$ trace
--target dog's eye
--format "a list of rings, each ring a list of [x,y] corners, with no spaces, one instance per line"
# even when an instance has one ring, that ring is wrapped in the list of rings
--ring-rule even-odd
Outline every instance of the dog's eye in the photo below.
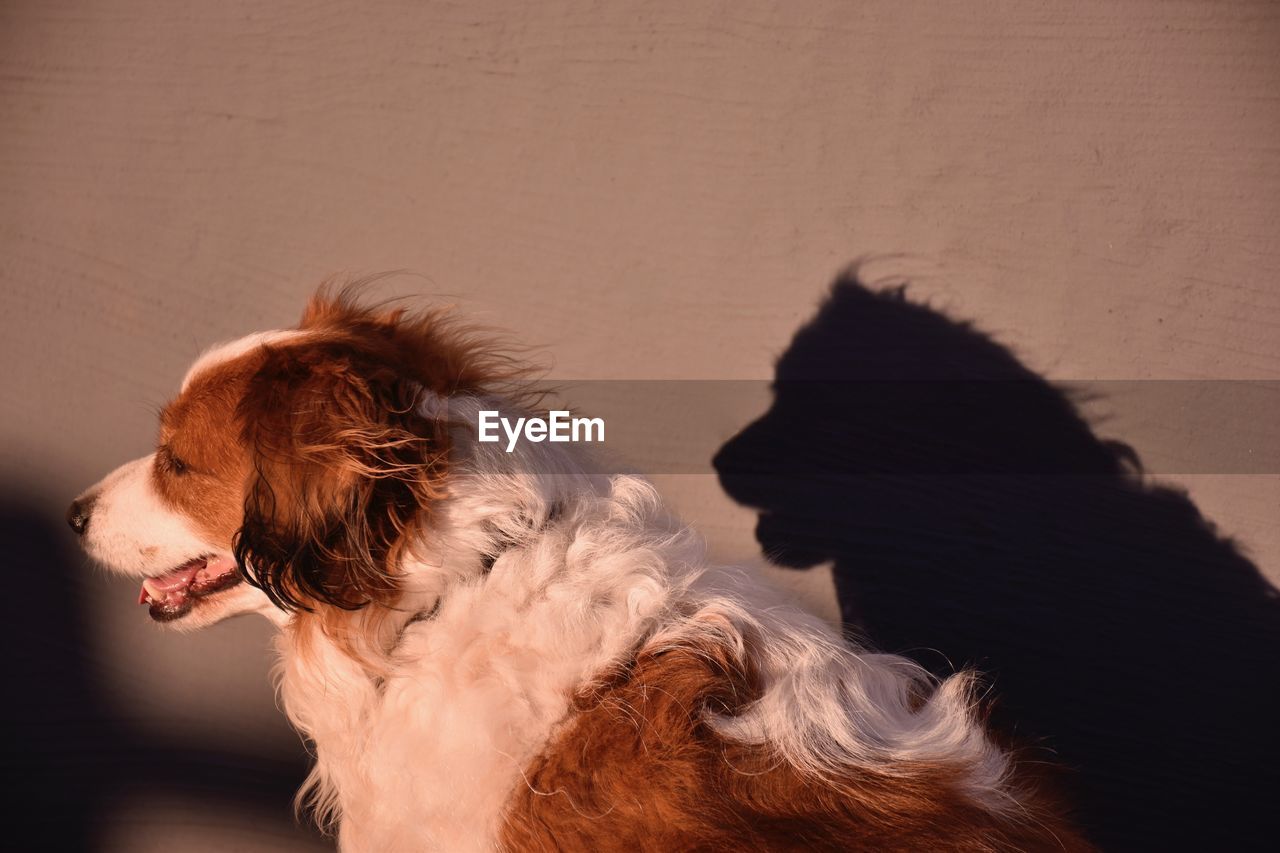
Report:
[[[188,472],[189,468],[186,462],[179,457],[166,447],[162,447],[157,458],[157,465],[169,473],[176,475],[182,475]]]

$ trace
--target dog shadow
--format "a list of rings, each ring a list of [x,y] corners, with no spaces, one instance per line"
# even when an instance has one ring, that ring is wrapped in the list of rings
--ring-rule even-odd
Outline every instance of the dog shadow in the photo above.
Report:
[[[3,794],[8,818],[6,849],[85,851],[106,849],[107,826],[114,823],[121,805],[177,796],[204,809],[208,825],[239,822],[319,845],[319,836],[290,822],[292,796],[306,774],[306,757],[300,743],[295,754],[248,754],[225,742],[201,743],[197,732],[186,742],[142,731],[116,714],[95,676],[97,652],[87,627],[83,575],[92,570],[70,544],[71,534],[55,518],[23,502],[0,498],[0,553],[4,554],[8,584],[1,613],[7,690],[2,704],[5,738]],[[198,838],[174,839],[180,849],[198,849]]]
[[[1023,366],[1010,351],[976,329],[907,299],[903,289],[874,292],[850,274],[838,280],[815,318],[799,330],[777,364],[772,407],[722,447],[713,461],[724,489],[737,502],[760,510],[756,535],[766,555],[784,566],[803,568],[831,560],[843,620],[880,648],[905,653],[939,675],[971,666],[990,684],[992,725],[1018,742],[1042,748],[1067,770],[1064,782],[1082,826],[1105,849],[1238,849],[1275,842],[1269,816],[1280,787],[1277,664],[1280,660],[1280,606],[1276,591],[1231,541],[1219,535],[1181,490],[1145,483],[1132,450],[1097,438],[1070,396]]]

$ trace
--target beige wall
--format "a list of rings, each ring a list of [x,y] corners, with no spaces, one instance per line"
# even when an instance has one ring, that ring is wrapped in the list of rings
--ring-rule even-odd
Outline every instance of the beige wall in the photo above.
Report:
[[[1280,49],[1280,8],[1269,2],[906,3],[902,2],[374,3],[11,0],[0,6],[0,238],[3,470],[6,496],[54,519],[76,490],[149,446],[154,414],[192,357],[210,342],[293,321],[313,284],[336,271],[412,270],[389,289],[444,294],[554,354],[556,376],[579,378],[762,378],[836,272],[856,256],[901,254],[878,264],[884,274],[911,274],[919,297],[978,322],[1052,378],[1280,378]],[[132,605],[133,587],[83,569],[88,678],[114,715],[147,739],[209,742],[288,759],[295,743],[272,706],[264,625],[232,623],[196,637],[160,637]],[[123,850],[187,848],[276,850],[291,831],[278,802],[241,820],[235,808],[131,795],[109,813],[106,847]],[[1203,509],[1280,580],[1280,482],[1275,475],[1182,477]],[[666,491],[727,557],[753,554],[752,513],[729,503],[710,476],[662,478]],[[1169,436],[1139,423],[1125,436],[1139,448]],[[827,608],[819,574],[800,593]]]

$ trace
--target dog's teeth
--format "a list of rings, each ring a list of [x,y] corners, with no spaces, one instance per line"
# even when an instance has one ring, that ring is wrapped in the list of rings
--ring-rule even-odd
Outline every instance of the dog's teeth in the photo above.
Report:
[[[164,592],[159,591],[154,587],[152,579],[148,578],[143,580],[143,588],[149,600],[154,601],[164,600]]]

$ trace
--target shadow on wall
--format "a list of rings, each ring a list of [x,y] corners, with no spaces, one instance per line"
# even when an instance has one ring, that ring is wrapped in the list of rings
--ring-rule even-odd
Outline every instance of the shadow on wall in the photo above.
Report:
[[[88,571],[83,557],[69,548],[70,533],[40,511],[0,499],[0,553],[4,553],[8,590],[4,596],[3,635],[6,663],[3,723],[6,740],[3,795],[8,816],[5,834],[10,849],[83,851],[103,849],[103,829],[122,803],[155,795],[188,799],[207,826],[236,821],[284,823],[282,833],[308,837],[305,829],[288,829],[292,796],[306,774],[304,755],[247,755],[227,743],[199,743],[199,733],[192,733],[191,742],[166,742],[127,726],[114,716],[93,682],[92,663],[96,654],[85,626],[81,574]],[[201,850],[199,837],[171,838],[176,849]],[[198,834],[194,825],[183,829]]]
[[[1105,849],[1234,849],[1275,844],[1271,817],[1280,785],[1280,688],[1280,607],[1276,591],[1229,541],[1219,536],[1183,492],[1144,483],[1131,450],[1096,438],[1067,395],[1022,366],[1010,352],[970,326],[908,301],[902,289],[873,293],[851,275],[838,281],[815,319],[799,331],[777,365],[773,407],[720,449],[714,463],[726,492],[738,502],[760,509],[757,539],[773,561],[798,569],[831,559],[843,618],[882,648],[907,654],[940,675],[962,666],[980,669],[993,685],[992,724],[1022,743],[1043,745],[1069,770],[1066,784],[1083,826]]]

